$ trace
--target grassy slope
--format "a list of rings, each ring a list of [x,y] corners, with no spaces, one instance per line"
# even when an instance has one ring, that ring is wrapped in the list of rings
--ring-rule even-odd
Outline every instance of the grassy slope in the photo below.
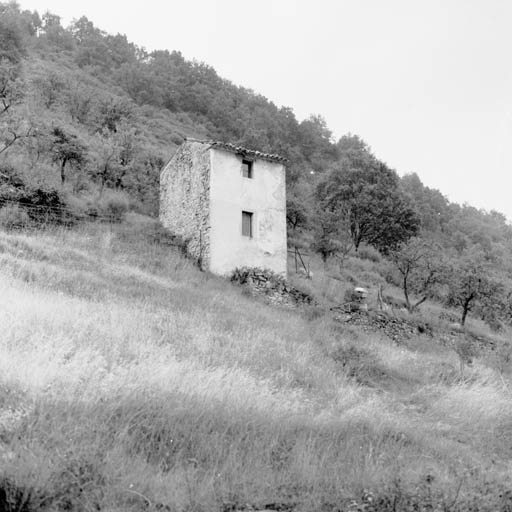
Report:
[[[511,470],[512,406],[507,380],[479,360],[460,379],[457,355],[427,337],[399,346],[334,323],[327,315],[317,316],[271,309],[224,281],[199,272],[174,249],[148,240],[149,221],[134,217],[124,226],[111,229],[103,226],[29,234],[0,234],[0,478],[12,499],[31,502],[29,510],[163,510],[229,510],[249,504],[256,507],[294,505],[299,510],[407,510],[411,502],[443,504],[447,510],[497,510],[509,499],[500,490]]]

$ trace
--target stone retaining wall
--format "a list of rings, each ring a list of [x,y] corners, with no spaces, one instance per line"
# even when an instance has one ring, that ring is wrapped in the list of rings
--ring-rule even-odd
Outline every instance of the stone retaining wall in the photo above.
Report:
[[[402,318],[392,316],[383,312],[369,311],[359,311],[350,313],[346,313],[343,308],[331,308],[334,314],[334,319],[341,322],[356,325],[364,331],[371,333],[381,333],[399,344],[401,342],[419,334],[426,334],[432,336],[432,330],[428,324],[419,324],[413,321],[408,321]]]
[[[275,305],[291,306],[292,307],[303,305],[313,305],[315,302],[312,296],[289,285],[285,279],[280,275],[268,270],[256,268],[243,268],[236,269],[231,278],[231,281],[247,287],[251,294],[258,296],[263,296],[268,303]]]

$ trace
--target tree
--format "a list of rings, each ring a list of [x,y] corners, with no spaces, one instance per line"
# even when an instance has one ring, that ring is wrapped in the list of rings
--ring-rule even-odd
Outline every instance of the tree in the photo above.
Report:
[[[99,180],[100,184],[100,195],[102,194],[106,185],[115,181],[118,170],[120,166],[119,162],[120,154],[120,149],[111,133],[106,132],[97,134],[94,141],[95,151],[95,159],[96,171],[94,173]]]
[[[54,162],[58,162],[60,165],[61,184],[64,185],[66,178],[65,169],[67,163],[75,163],[76,165],[80,165],[84,162],[86,153],[85,145],[80,141],[76,135],[70,133],[66,133],[61,127],[54,128],[52,133],[53,137],[52,146],[52,158]]]
[[[482,251],[473,250],[468,251],[451,263],[449,287],[448,305],[452,305],[461,309],[461,325],[464,325],[469,312],[479,307],[484,308],[492,304],[494,298],[499,296],[502,292],[503,286],[493,277],[490,265]]]
[[[4,153],[19,140],[29,136],[31,130],[22,116],[17,116],[13,111],[16,107],[22,103],[24,95],[24,83],[21,77],[21,66],[17,61],[15,57],[10,58],[3,55],[0,59],[0,154]],[[0,33],[2,28],[0,23]]]
[[[61,19],[60,17],[49,12],[46,12],[42,17],[41,34],[37,41],[47,42],[49,47],[53,50],[61,51],[65,50],[70,51],[74,49],[74,43],[72,34],[61,25]]]
[[[313,249],[320,254],[324,263],[326,263],[328,258],[334,256],[340,256],[342,261],[347,256],[354,246],[346,225],[340,213],[334,209],[330,208],[324,208],[319,203],[313,217]]]
[[[112,132],[116,132],[120,124],[124,122],[126,124],[133,116],[133,104],[125,98],[108,97],[100,98],[96,114],[97,120],[101,130],[105,128]]]
[[[113,136],[115,143],[119,149],[118,160],[119,165],[117,171],[113,184],[117,188],[123,188],[124,184],[125,178],[130,172],[135,171],[136,160],[142,149],[141,139],[140,134],[135,127],[131,126],[126,122],[121,122],[118,127],[116,132]]]
[[[33,127],[30,120],[24,119],[19,116],[9,116],[7,120],[0,120],[0,155],[8,150],[17,142],[28,138],[33,135]]]
[[[50,71],[44,76],[33,80],[34,84],[35,84],[45,107],[49,109],[54,105],[62,98],[66,85],[60,74],[54,71]]]
[[[288,226],[291,230],[293,232],[307,227],[311,214],[312,205],[311,204],[311,189],[306,182],[298,182],[287,191],[286,217]]]
[[[0,4],[0,61],[6,60],[13,64],[18,64],[26,53],[23,30],[21,22],[22,16],[16,3],[10,3],[8,4]]]
[[[445,228],[450,219],[451,215],[448,199],[444,196],[438,190],[425,187],[416,173],[404,175],[400,180],[402,188],[406,194],[410,197],[414,206],[420,217],[422,229],[432,232],[442,232]]]
[[[443,260],[441,248],[436,244],[431,241],[418,238],[412,238],[407,242],[402,244],[398,249],[391,251],[390,256],[393,263],[401,275],[401,285],[408,311],[412,312],[416,309],[429,298],[433,297],[439,285],[443,284],[446,278],[445,267],[445,263]],[[417,297],[415,302],[410,299],[413,292]]]
[[[77,81],[69,85],[64,100],[70,115],[73,121],[80,124],[89,124],[93,109],[94,101],[97,92],[93,89]]]
[[[0,115],[7,113],[9,109],[20,102],[23,97],[23,82],[20,76],[20,70],[19,66],[11,64],[5,59],[0,60]]]
[[[139,137],[135,128],[131,127],[126,123],[122,123],[116,132],[111,132],[107,128],[96,134],[94,144],[95,149],[93,158],[95,167],[94,175],[100,184],[100,191],[101,193],[106,185],[117,188],[123,188],[125,176],[135,168],[136,162],[136,158],[141,149],[139,142]]]
[[[301,122],[298,128],[300,145],[303,153],[313,168],[315,172],[324,172],[328,166],[334,162],[338,156],[336,146],[331,141],[332,133],[327,126],[325,119],[319,115],[312,115],[308,118]]]
[[[419,232],[419,219],[410,202],[400,189],[397,174],[373,156],[366,145],[356,136],[352,136],[353,141],[343,140],[341,158],[328,174],[319,184],[316,191],[317,201],[322,203],[327,210],[338,212],[340,218],[348,227],[356,252],[363,241],[385,253],[397,247]]]

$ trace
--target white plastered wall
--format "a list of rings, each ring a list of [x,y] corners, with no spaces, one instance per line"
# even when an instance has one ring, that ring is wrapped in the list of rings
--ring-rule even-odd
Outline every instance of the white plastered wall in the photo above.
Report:
[[[235,268],[243,266],[265,268],[286,276],[287,256],[285,167],[281,164],[259,159],[253,162],[253,178],[243,178],[241,170],[242,157],[233,153],[218,149],[211,149],[210,186],[210,260],[209,269],[217,275],[229,275]],[[242,235],[242,211],[253,212],[253,237],[249,238]]]

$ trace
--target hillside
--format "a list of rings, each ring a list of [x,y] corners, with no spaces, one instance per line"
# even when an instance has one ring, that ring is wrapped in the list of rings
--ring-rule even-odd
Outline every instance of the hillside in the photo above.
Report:
[[[511,511],[510,485],[512,408],[510,399],[512,347],[512,226],[501,213],[452,203],[441,192],[425,186],[417,175],[382,161],[359,135],[347,134],[336,140],[320,115],[299,121],[291,110],[222,78],[208,64],[188,61],[177,50],[148,52],[119,35],[107,34],[83,17],[64,28],[57,15],[23,11],[17,4],[0,2],[0,411],[0,511],[235,511],[266,510],[295,512],[460,511]],[[296,308],[273,307],[244,288],[199,271],[178,245],[179,240],[157,223],[160,169],[186,137],[227,141],[287,157],[287,218],[289,247],[301,250],[312,272],[295,273],[295,261],[289,260],[289,284],[314,297],[315,304]],[[347,298],[357,285],[369,289],[368,313],[347,312]]]
[[[89,224],[73,230],[58,228],[35,232],[0,233],[0,320],[2,324],[0,390],[0,500],[4,510],[259,510],[456,510],[509,511],[510,425],[512,417],[509,364],[497,353],[482,352],[461,374],[459,355],[437,338],[418,334],[397,344],[385,336],[368,333],[335,320],[326,309],[310,308],[297,311],[269,307],[230,283],[198,271],[165,237],[151,219],[133,215],[122,225]],[[368,260],[356,258],[347,267],[360,278]]]
[[[426,187],[412,170],[401,169],[402,177],[387,163],[379,159],[363,139],[350,133],[336,141],[322,117],[315,114],[300,122],[289,107],[279,107],[265,97],[223,79],[208,64],[185,60],[179,51],[147,51],[119,35],[107,34],[83,16],[65,28],[56,14],[24,11],[15,3],[0,3],[0,224],[6,226],[41,222],[41,217],[66,224],[89,218],[119,218],[128,210],[154,216],[158,213],[159,175],[163,165],[186,137],[219,139],[287,157],[287,216],[290,245],[321,255],[324,260],[342,264],[345,257],[360,251],[377,249],[383,258],[401,260],[422,245],[431,249],[421,255],[421,263],[404,295],[419,294],[418,300],[432,299],[448,307],[458,306],[461,324],[469,316],[483,319],[498,330],[512,323],[510,300],[512,293],[512,227],[501,213],[452,203],[439,191]],[[398,285],[403,279],[398,268],[381,274],[387,283]],[[436,280],[425,288],[422,278],[435,267]],[[416,301],[409,301],[411,311]]]

